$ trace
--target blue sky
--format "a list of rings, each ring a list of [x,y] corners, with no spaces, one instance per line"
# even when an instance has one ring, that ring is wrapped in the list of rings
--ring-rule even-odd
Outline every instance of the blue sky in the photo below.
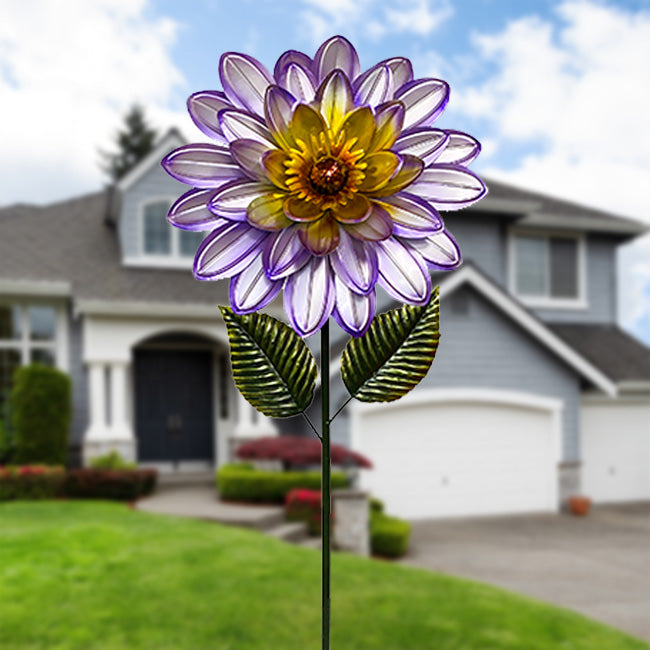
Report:
[[[145,104],[153,122],[162,130],[176,124],[190,139],[199,135],[185,113],[185,98],[193,91],[219,87],[217,68],[220,53],[231,50],[248,52],[270,67],[285,49],[300,49],[312,55],[322,39],[340,32],[356,45],[364,67],[395,54],[411,58],[417,76],[439,76],[451,83],[451,100],[440,125],[467,131],[480,138],[485,148],[474,169],[493,178],[589,204],[650,223],[650,201],[646,190],[650,176],[650,69],[650,0],[569,0],[508,2],[504,0],[240,0],[195,0],[183,4],[175,0],[21,0],[0,0],[0,96],[2,103],[0,175],[0,205],[21,202],[46,203],[96,189],[104,182],[98,167],[98,149],[109,148],[121,115],[135,99]],[[620,322],[650,344],[650,236],[624,248],[620,261]]]

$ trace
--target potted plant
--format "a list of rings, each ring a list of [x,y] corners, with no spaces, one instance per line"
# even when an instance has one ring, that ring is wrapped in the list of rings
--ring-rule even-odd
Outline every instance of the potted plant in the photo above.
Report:
[[[590,509],[592,501],[589,497],[581,495],[573,495],[568,498],[568,504],[569,510],[573,515],[578,516],[586,516]]]

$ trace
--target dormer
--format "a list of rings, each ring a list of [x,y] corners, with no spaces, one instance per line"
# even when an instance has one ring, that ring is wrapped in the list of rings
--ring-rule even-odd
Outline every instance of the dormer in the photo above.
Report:
[[[195,253],[204,236],[202,232],[182,231],[169,226],[166,216],[171,205],[190,188],[170,177],[160,166],[161,158],[174,149],[186,144],[177,130],[171,129],[161,140],[153,151],[115,185],[112,210],[109,219],[115,223],[119,237],[122,262],[125,266],[136,267],[182,269],[191,269]]]

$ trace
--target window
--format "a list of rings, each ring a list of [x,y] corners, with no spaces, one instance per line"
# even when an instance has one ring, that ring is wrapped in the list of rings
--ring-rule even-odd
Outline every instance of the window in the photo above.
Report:
[[[198,232],[183,231],[169,225],[166,218],[171,202],[167,200],[158,200],[144,204],[142,212],[142,254],[146,257],[179,261],[184,259],[187,263],[193,258],[199,245],[203,239],[204,233]]]
[[[543,305],[576,305],[584,301],[584,294],[582,290],[583,275],[581,271],[584,241],[579,236],[516,233],[513,238],[513,266],[512,281],[514,292],[527,303]]]
[[[46,305],[33,305],[0,303],[0,417],[4,416],[5,406],[11,389],[13,373],[21,364],[40,363],[50,366],[56,366],[56,348],[57,342],[56,311],[54,307]]]

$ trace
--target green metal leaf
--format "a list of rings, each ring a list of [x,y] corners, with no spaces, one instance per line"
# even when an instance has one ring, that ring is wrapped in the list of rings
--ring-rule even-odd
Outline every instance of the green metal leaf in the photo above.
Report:
[[[219,306],[227,326],[231,349],[231,358],[233,374],[236,385],[244,397],[255,409],[270,417],[289,417],[303,412],[312,401],[317,371],[315,360],[303,340],[286,324],[265,314],[236,315],[229,307]]]
[[[351,339],[344,350],[341,360],[341,371],[344,382],[350,394],[358,400],[366,402],[387,402],[399,399],[416,386],[427,373],[433,361],[439,341],[439,304],[438,287],[432,293],[429,303],[421,307],[405,306],[376,316],[367,333],[360,337]]]

